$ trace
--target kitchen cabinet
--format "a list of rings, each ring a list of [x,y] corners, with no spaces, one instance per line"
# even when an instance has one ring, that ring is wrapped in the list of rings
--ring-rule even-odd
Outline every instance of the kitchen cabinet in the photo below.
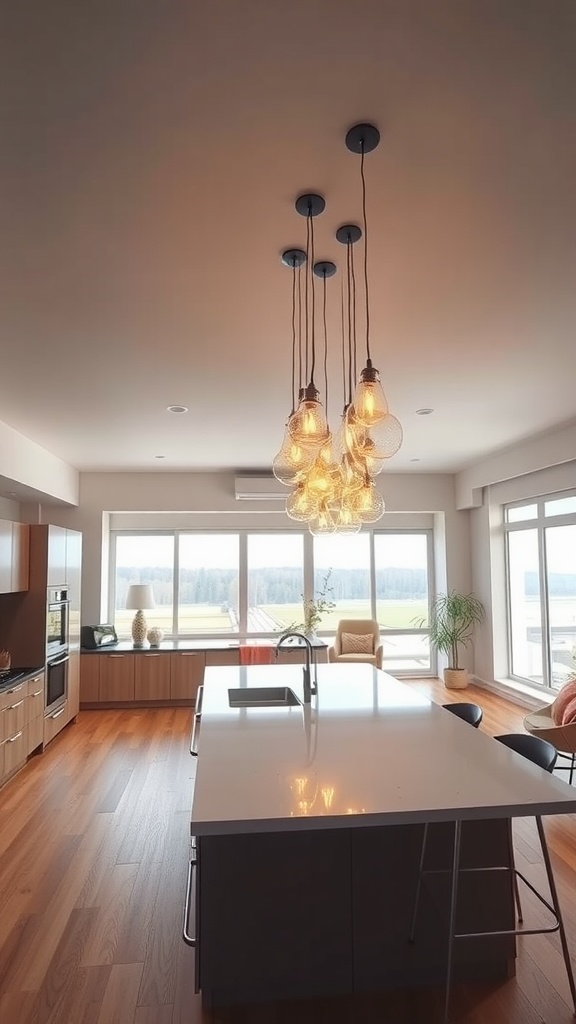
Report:
[[[25,524],[0,519],[0,593],[14,593],[28,590],[29,584],[29,527]]]
[[[84,656],[101,659],[99,686],[99,702],[133,702],[135,698],[135,659],[138,655],[119,652]]]
[[[47,572],[46,587],[58,587],[66,584],[66,553],[67,531],[65,528],[53,525],[47,526]]]
[[[205,651],[183,651],[170,654],[170,700],[181,700],[195,703],[198,690],[203,681],[205,662]]]
[[[94,655],[80,654],[80,705],[98,703],[100,699],[99,691],[100,675],[100,668],[104,655]]]
[[[135,669],[135,678],[134,695],[136,701],[146,701],[157,700],[168,701],[170,697],[171,684],[170,679],[170,656],[156,651],[146,651],[134,657]]]
[[[24,765],[29,754],[43,744],[44,682],[44,674],[40,673],[28,681],[20,682],[0,694],[0,786],[17,770]]]

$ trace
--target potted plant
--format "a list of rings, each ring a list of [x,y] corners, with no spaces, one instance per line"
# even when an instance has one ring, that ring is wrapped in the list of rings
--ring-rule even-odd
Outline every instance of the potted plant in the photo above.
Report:
[[[473,594],[464,595],[453,591],[446,594],[438,594],[432,603],[429,625],[429,642],[448,658],[448,667],[444,669],[444,683],[447,688],[465,688],[468,684],[468,672],[458,664],[460,648],[468,646],[472,639],[476,625],[484,620],[484,608],[479,599]]]
[[[295,631],[304,633],[308,639],[312,641],[316,639],[316,630],[320,624],[325,613],[336,607],[336,603],[327,596],[334,589],[329,586],[332,569],[329,569],[322,581],[322,585],[316,597],[304,601],[304,621],[291,623],[282,630],[281,637],[290,632]]]

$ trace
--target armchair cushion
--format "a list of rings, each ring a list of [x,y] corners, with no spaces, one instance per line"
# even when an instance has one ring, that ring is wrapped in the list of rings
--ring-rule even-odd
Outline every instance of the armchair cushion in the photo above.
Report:
[[[565,724],[564,715],[567,708],[570,703],[576,696],[576,679],[572,679],[565,684],[559,692],[551,708],[551,712],[554,723],[557,726]]]
[[[374,634],[365,634],[342,632],[341,637],[340,646],[341,654],[365,654],[374,655]]]

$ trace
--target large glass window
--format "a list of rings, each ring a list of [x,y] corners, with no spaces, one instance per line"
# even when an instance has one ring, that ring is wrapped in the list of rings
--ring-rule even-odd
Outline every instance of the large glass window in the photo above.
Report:
[[[576,666],[576,495],[572,494],[551,495],[505,509],[505,526],[507,546],[507,575],[511,663],[510,670],[512,675],[555,690],[574,674]]]
[[[176,632],[180,635],[201,634],[237,633],[239,629],[239,540],[238,534],[193,534],[179,534],[179,583],[177,607],[178,611]]]
[[[396,533],[375,533],[374,549],[376,611],[384,646],[384,661],[391,671],[403,669],[431,671],[430,647],[427,632],[429,604],[429,569],[428,534],[411,532]]]
[[[249,634],[282,630],[291,625],[301,623],[303,618],[303,534],[289,534],[249,534],[247,540],[248,597],[247,618],[247,630]]]
[[[134,610],[126,610],[126,600],[128,588],[131,584],[151,584],[155,603],[154,609],[143,609],[149,627],[158,626],[170,635],[173,630],[174,555],[174,534],[122,534],[117,537],[115,548],[115,581],[112,619],[119,635],[130,635]]]
[[[314,574],[314,592],[316,597],[323,595],[334,604],[333,608],[324,615],[320,630],[335,630],[340,619],[361,619],[372,618],[372,609],[370,571],[370,536],[367,532],[348,536],[331,535],[314,537],[313,544]]]
[[[168,637],[226,638],[278,637],[282,630],[304,623],[304,601],[321,598],[333,606],[325,611],[315,632],[329,641],[334,636],[340,618],[378,618],[387,666],[391,671],[425,673],[431,670],[427,628],[431,531],[365,531],[353,536],[313,536],[306,530],[285,532],[172,530],[154,532],[112,531],[109,614],[120,636],[129,638],[133,612],[124,608],[129,583],[151,583],[156,607],[145,611],[149,626],[160,626]]]

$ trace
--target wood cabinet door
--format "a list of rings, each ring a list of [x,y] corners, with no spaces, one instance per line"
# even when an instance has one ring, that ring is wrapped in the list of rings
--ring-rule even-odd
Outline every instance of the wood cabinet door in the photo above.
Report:
[[[67,702],[64,702],[57,710],[43,719],[44,725],[44,745],[48,744],[64,727],[68,723]]]
[[[147,651],[134,656],[135,666],[135,701],[144,701],[159,700],[168,701],[170,697],[170,655],[163,652]]]
[[[212,650],[206,651],[206,667],[213,666],[226,666],[230,665],[234,666],[238,666],[239,662],[239,652],[238,648],[228,650]]]
[[[100,681],[100,666],[104,656],[97,654],[80,654],[80,703],[83,704],[97,703],[100,699],[99,687]]]
[[[198,688],[203,683],[205,662],[205,653],[197,651],[182,651],[170,655],[171,662],[170,681],[170,696],[172,700],[185,700],[195,704]]]
[[[68,687],[67,700],[68,720],[70,720],[78,714],[80,701],[80,656],[78,650],[71,649],[68,664]]]
[[[26,720],[28,724],[35,720],[39,717],[42,718],[44,711],[44,675],[42,674],[28,681],[28,690],[26,700]]]
[[[28,524],[13,523],[12,540],[12,592],[23,592],[29,590],[29,540],[30,532]]]
[[[82,534],[72,530],[66,530],[66,583],[68,588],[69,604],[69,644],[71,650],[79,649],[80,645],[81,570]]]
[[[94,655],[90,657],[101,658],[100,673],[99,698],[101,702],[133,702],[135,698],[135,661],[136,655],[118,652],[104,655]]]
[[[47,573],[47,587],[65,586],[66,581],[66,529],[55,525],[49,525],[48,532]]]

